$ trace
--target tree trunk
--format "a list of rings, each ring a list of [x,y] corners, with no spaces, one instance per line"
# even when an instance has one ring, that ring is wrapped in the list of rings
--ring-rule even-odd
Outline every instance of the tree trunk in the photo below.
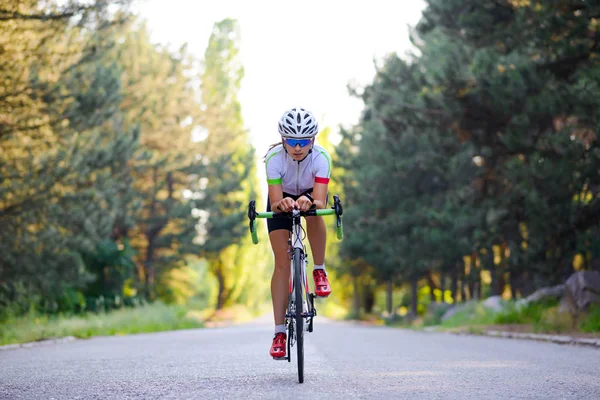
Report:
[[[491,288],[491,292],[493,296],[500,295],[499,278],[498,271],[494,262],[494,257],[493,246],[488,247],[490,248],[486,248],[486,254],[482,257],[483,265],[484,263],[484,268],[489,270],[490,274],[491,282],[490,284]]]
[[[460,289],[461,299],[460,303],[467,301],[467,284],[465,281],[465,277],[463,274],[462,280],[460,281],[460,285],[461,291]]]
[[[388,316],[392,317],[393,303],[392,305],[393,291],[393,283],[392,279],[389,279],[386,283],[386,310],[388,314]]]
[[[442,303],[445,303],[445,290],[446,272],[444,267],[442,267],[440,279],[441,300]]]
[[[461,303],[466,301],[467,299],[467,295],[466,295],[468,283],[467,280],[468,279],[466,275],[464,262],[461,261],[459,264],[460,283],[460,287]]]
[[[518,299],[517,298],[518,277],[518,272],[515,270],[511,268],[509,272],[509,281],[511,294],[511,298],[514,300]]]
[[[437,301],[434,291],[438,288],[437,287],[433,279],[432,273],[430,270],[427,274],[427,279],[430,291],[430,299],[431,303],[436,303]]]
[[[414,278],[412,279],[411,280],[411,311],[415,317],[417,316],[418,296],[418,279]]]
[[[369,314],[372,313],[375,301],[375,295],[374,290],[370,285],[366,284],[362,287],[364,287],[364,296],[363,301],[364,309],[365,313]]]
[[[453,301],[456,304],[458,301],[458,263],[455,263],[452,269],[451,274],[451,288],[450,288]]]
[[[498,268],[498,281],[499,295],[502,295],[504,293],[506,284],[506,279],[505,275],[507,270],[507,260],[505,256],[506,247],[506,243],[504,241],[500,246],[500,262]]]
[[[474,261],[473,257],[471,257],[472,263],[471,268],[469,272],[469,276],[465,276],[465,280],[467,281],[467,286],[469,294],[469,298],[471,299],[475,298],[475,294],[476,290],[475,287],[476,283],[474,277],[474,269],[475,269],[474,265]]]
[[[506,281],[504,273],[500,273],[498,277],[499,295],[502,295],[504,292],[506,284]]]
[[[481,297],[481,269],[477,266],[476,262],[478,258],[474,256],[473,261],[473,265],[471,271],[471,279],[473,283],[471,294],[475,300],[479,300]]]
[[[358,278],[357,276],[353,276],[353,306],[353,310],[354,318],[359,318],[360,312],[360,298],[359,287]]]
[[[225,305],[226,300],[227,302],[226,288],[225,275],[224,277],[223,269],[220,262],[218,262],[219,264],[215,271],[215,277],[217,278],[218,288],[216,310],[221,310]]]
[[[145,289],[145,294],[146,300],[150,301],[154,301],[154,293],[155,271],[154,258],[155,252],[154,237],[150,236],[152,237],[148,237],[148,244],[146,250],[146,257],[144,261]]]
[[[520,284],[522,280],[520,276],[522,268],[520,264],[521,254],[522,252],[521,247],[523,239],[519,226],[519,222],[515,217],[508,226],[504,235],[506,239],[505,246],[510,252],[510,254],[506,261],[508,267],[509,277],[509,281],[512,299],[516,299]]]

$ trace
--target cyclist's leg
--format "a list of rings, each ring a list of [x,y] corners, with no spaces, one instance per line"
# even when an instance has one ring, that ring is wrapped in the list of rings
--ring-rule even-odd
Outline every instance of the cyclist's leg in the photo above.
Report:
[[[286,353],[285,313],[287,308],[289,288],[290,262],[288,250],[288,239],[291,228],[291,221],[283,219],[267,219],[267,223],[269,232],[269,237],[275,260],[275,266],[271,282],[271,289],[275,327],[275,335],[270,350],[270,355],[276,359],[283,359]],[[270,211],[270,203],[267,195],[267,211]]]
[[[324,265],[326,248],[326,225],[323,217],[319,216],[305,217],[306,222],[308,239],[311,246],[314,265]]]
[[[326,225],[322,216],[313,216],[311,217],[306,217],[307,233],[308,239],[311,246],[314,265],[313,276],[315,284],[315,294],[320,297],[326,297],[331,293],[331,289],[325,269],[326,237]]]
[[[274,314],[274,319],[275,325],[281,325],[285,323],[285,314],[287,306],[289,290],[290,268],[290,260],[288,250],[288,243],[289,231],[284,229],[278,229],[269,233],[269,236],[275,260],[275,266],[271,282],[271,290]]]
[[[268,219],[267,222],[269,233],[269,237],[275,260],[275,266],[271,282],[271,290],[275,325],[281,325],[285,323],[285,314],[287,306],[289,290],[290,268],[290,257],[288,241],[291,228],[291,220],[283,219]],[[267,211],[270,211],[270,203],[267,197]]]
[[[326,225],[323,217],[319,216],[314,216],[310,217],[306,217],[307,235],[312,251],[313,261],[315,265],[323,265],[325,260],[326,240]]]

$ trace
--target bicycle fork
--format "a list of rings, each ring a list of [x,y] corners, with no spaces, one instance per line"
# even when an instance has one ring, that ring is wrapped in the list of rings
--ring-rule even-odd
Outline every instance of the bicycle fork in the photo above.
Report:
[[[305,329],[309,332],[313,332],[313,318],[318,314],[314,305],[315,294],[309,292],[307,269],[308,261],[301,237],[301,222],[298,210],[293,210],[293,216],[294,220],[292,233],[291,237],[288,241],[288,245],[290,250],[290,276],[289,295],[294,308],[298,306],[293,302],[294,278],[294,272],[293,259],[294,249],[298,248],[300,250],[302,271],[301,272],[301,276],[304,282],[303,287],[305,295],[303,299],[302,310],[301,315],[306,319]],[[286,311],[286,319],[295,317],[295,309]]]

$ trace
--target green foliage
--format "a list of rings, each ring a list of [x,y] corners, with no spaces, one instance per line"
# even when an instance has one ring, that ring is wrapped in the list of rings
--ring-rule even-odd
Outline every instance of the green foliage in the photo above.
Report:
[[[104,296],[117,296],[122,294],[126,281],[133,277],[135,265],[133,259],[135,252],[130,245],[128,240],[124,240],[123,243],[118,244],[109,239],[105,239],[96,245],[95,251],[84,256],[86,266],[90,272],[94,274],[95,278],[94,282],[89,284],[86,290],[86,294],[93,297]]]
[[[579,327],[582,332],[590,332],[588,333],[596,332],[600,332],[600,305],[592,305],[589,312],[582,320]]]
[[[0,114],[10,116],[10,120],[2,123],[0,162],[0,223],[3,228],[0,232],[0,309],[7,308],[12,313],[22,313],[33,307],[46,312],[57,312],[69,307],[81,308],[81,297],[72,293],[82,289],[93,279],[82,258],[82,253],[93,250],[95,243],[109,236],[115,204],[113,188],[121,177],[115,170],[119,155],[130,152],[137,144],[135,132],[123,130],[117,116],[121,88],[116,67],[98,62],[111,40],[97,41],[100,36],[108,36],[123,14],[105,14],[105,2],[86,2],[86,8],[78,1],[52,9],[53,18],[47,19],[42,15],[50,10],[37,8],[37,1],[19,5],[18,13],[14,13],[14,2],[2,2],[2,9],[8,13],[0,24],[3,32],[0,47],[6,50],[2,60]]]
[[[441,326],[445,328],[452,328],[470,325],[490,325],[494,323],[496,318],[494,313],[492,313],[480,303],[473,301],[465,303],[465,307],[442,323]]]
[[[264,297],[264,275],[239,272],[249,247],[240,240],[243,233],[243,209],[249,197],[255,197],[255,159],[244,128],[239,105],[230,88],[237,90],[244,68],[236,64],[237,42],[226,58],[216,44],[233,43],[229,34],[238,28],[229,19],[221,23],[222,35],[215,30],[216,41],[209,46],[202,89],[194,86],[193,70],[196,63],[184,46],[175,52],[151,41],[147,27],[127,14],[128,1],[122,1],[108,12],[106,1],[71,1],[63,6],[29,1],[15,9],[14,2],[0,0],[3,56],[0,65],[0,114],[8,117],[0,125],[0,318],[7,319],[30,312],[61,314],[102,311],[143,304],[157,299],[180,304],[195,298],[209,305],[210,285],[193,282],[195,271],[189,266],[197,263],[202,249],[198,242],[203,227],[210,231],[211,243],[220,249],[236,244],[236,268],[226,271],[233,300],[244,298],[254,305],[251,292]],[[209,207],[201,201],[207,198],[214,202],[210,222],[199,220]],[[201,144],[196,134],[203,129],[211,130],[211,139]],[[208,179],[209,189],[203,196],[198,189]],[[262,251],[254,258],[251,263],[265,258]],[[203,114],[202,103],[210,105]],[[217,217],[223,209],[228,214]]]
[[[201,234],[201,255],[207,259],[209,270],[217,281],[216,308],[220,309],[236,302],[255,304],[264,300],[267,279],[266,272],[267,264],[264,260],[266,241],[253,248],[250,238],[246,216],[249,200],[258,198],[257,187],[256,158],[254,149],[249,142],[248,132],[244,129],[238,95],[244,71],[239,59],[240,43],[240,34],[237,20],[226,19],[215,23],[205,54],[204,67],[201,77],[202,111],[200,121],[207,134],[200,144],[203,152],[203,169],[199,175],[200,179],[194,184],[193,189],[197,194],[194,201],[195,207],[202,216],[203,228]]]
[[[439,325],[443,316],[450,306],[445,304],[437,303],[432,307],[428,307],[427,311],[423,318],[423,326]]]
[[[469,0],[428,0],[423,17],[410,35],[419,52],[402,57],[391,55],[380,64],[371,84],[358,94],[365,104],[359,124],[343,132],[339,153],[344,167],[353,172],[345,175],[346,203],[346,237],[341,252],[349,257],[347,264],[372,266],[379,284],[392,277],[407,283],[444,276],[453,280],[453,301],[461,297],[460,288],[471,297],[483,293],[502,294],[509,282],[513,297],[525,296],[541,286],[564,282],[573,271],[573,257],[577,254],[590,254],[586,269],[598,262],[593,237],[600,225],[600,156],[597,139],[600,101],[594,94],[600,82],[600,52],[595,44],[600,39],[600,30],[595,19],[599,6],[583,4],[557,5],[555,1],[486,3]],[[492,288],[482,290],[481,271],[489,272]],[[503,249],[499,258],[492,255],[492,248]]]
[[[72,336],[79,338],[88,338],[94,336],[119,335],[180,329],[198,328],[203,326],[202,322],[188,315],[188,310],[182,306],[170,306],[157,302],[149,305],[113,311],[109,313],[87,314],[79,316],[66,316],[62,315],[50,316],[31,313],[22,317],[7,319],[0,327],[0,345],[29,342],[45,339]]]
[[[520,308],[511,303],[506,310],[498,314],[495,319],[495,322],[501,324],[526,324],[528,323],[539,324],[543,316],[544,310],[550,307],[550,304],[538,303],[532,303]]]

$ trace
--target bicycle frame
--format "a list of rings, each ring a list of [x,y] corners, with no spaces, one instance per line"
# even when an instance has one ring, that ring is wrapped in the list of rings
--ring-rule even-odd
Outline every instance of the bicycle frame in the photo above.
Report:
[[[308,280],[306,270],[307,260],[302,235],[304,231],[301,224],[301,217],[315,216],[336,215],[337,223],[337,236],[340,240],[344,237],[341,218],[343,211],[341,203],[338,196],[334,196],[334,206],[330,209],[312,209],[308,211],[293,210],[288,213],[277,213],[271,212],[257,213],[255,209],[255,200],[250,201],[248,210],[249,226],[254,245],[258,243],[256,224],[256,218],[292,218],[292,229],[288,243],[290,250],[290,278],[288,302],[285,318],[288,330],[287,351],[287,360],[291,362],[290,348],[297,342],[298,354],[298,374],[300,383],[304,382],[304,353],[303,346],[304,331],[313,332],[313,319],[317,314],[314,305],[314,294],[309,292]]]
[[[304,283],[303,288],[304,295],[308,298],[309,295],[308,280],[306,272],[306,255],[304,245],[302,241],[302,237],[301,214],[299,210],[292,210],[292,216],[293,220],[291,236],[289,243],[290,247],[290,280],[289,291],[290,297],[293,293],[294,287],[294,276],[295,276],[293,255],[294,253],[294,249],[299,249],[301,256],[301,268],[300,275]],[[307,304],[302,304],[302,314],[306,317],[314,317],[314,311],[309,312]],[[286,313],[286,319],[288,316]]]

